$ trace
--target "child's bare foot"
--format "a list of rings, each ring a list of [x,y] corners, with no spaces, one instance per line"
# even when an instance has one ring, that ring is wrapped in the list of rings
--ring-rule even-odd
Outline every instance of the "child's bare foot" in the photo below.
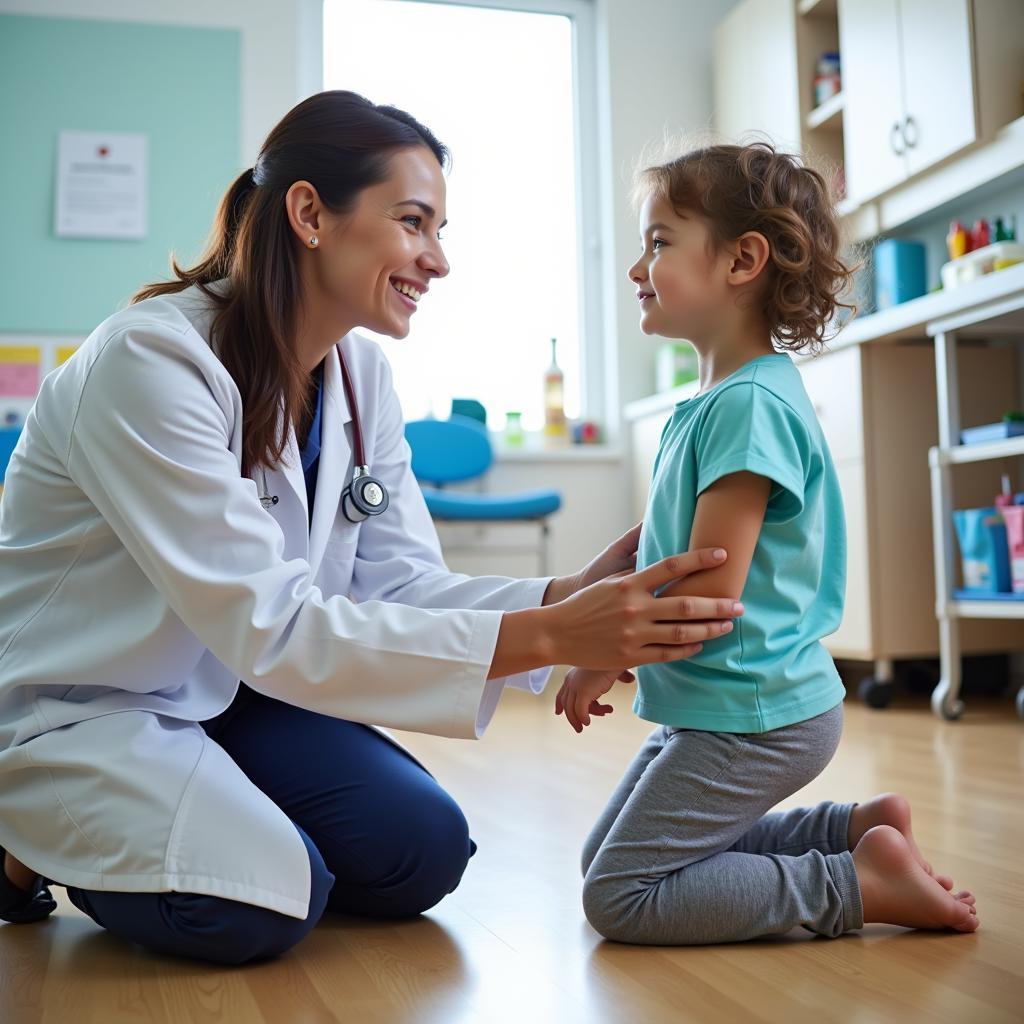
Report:
[[[868,829],[852,852],[861,890],[865,923],[889,923],[911,928],[950,929],[962,932],[973,932],[979,925],[973,895],[966,890],[955,895],[948,892],[922,867],[905,837],[894,827],[882,825]]]
[[[902,795],[894,793],[884,793],[856,806],[851,814],[848,832],[848,845],[850,850],[855,849],[863,836],[869,829],[880,825],[889,825],[901,833],[905,839],[914,857],[924,870],[936,880],[945,890],[952,890],[953,880],[950,876],[936,874],[929,863],[925,860],[913,836],[911,825],[911,811],[909,803]]]

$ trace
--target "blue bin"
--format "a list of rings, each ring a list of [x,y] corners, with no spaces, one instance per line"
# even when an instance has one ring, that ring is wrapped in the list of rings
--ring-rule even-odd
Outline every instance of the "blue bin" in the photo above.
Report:
[[[963,574],[964,590],[969,591],[1011,593],[1011,580],[1006,526],[997,507],[975,509],[955,510],[953,514],[961,553]]]
[[[6,427],[0,428],[0,482],[4,479],[10,459],[21,433],[21,426],[17,427]]]
[[[893,239],[888,239],[875,246],[873,256],[875,298],[876,308],[881,310],[927,294],[925,247],[923,243]]]

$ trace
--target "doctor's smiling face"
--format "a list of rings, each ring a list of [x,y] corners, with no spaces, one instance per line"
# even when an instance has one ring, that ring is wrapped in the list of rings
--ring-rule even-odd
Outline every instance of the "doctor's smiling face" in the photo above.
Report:
[[[295,182],[286,196],[289,219],[301,244],[300,258],[306,319],[336,331],[336,338],[359,326],[398,339],[408,335],[411,317],[433,281],[449,273],[439,235],[445,224],[446,183],[437,157],[424,145],[396,150],[389,158],[389,173],[386,179],[359,192],[351,208],[341,213],[331,212],[322,202],[314,187],[307,182]],[[308,244],[314,234],[318,240],[315,246]]]

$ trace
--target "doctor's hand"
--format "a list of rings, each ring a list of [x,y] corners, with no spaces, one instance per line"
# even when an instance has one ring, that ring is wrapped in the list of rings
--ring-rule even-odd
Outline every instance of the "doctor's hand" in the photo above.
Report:
[[[635,570],[639,538],[643,522],[637,524],[607,547],[581,570],[572,576],[558,577],[552,580],[544,596],[544,605],[553,604],[592,584],[615,574]]]
[[[577,733],[582,732],[583,728],[590,725],[590,716],[603,716],[613,712],[613,706],[599,703],[601,697],[613,687],[616,681],[631,683],[635,681],[633,673],[627,670],[609,670],[603,671],[572,668],[568,673],[555,699],[555,715],[564,713],[568,722]]]
[[[503,613],[488,678],[497,678],[548,665],[563,664],[606,671],[608,665],[636,665],[682,659],[699,652],[704,642],[732,631],[731,619],[743,613],[742,605],[729,599],[653,595],[673,581],[722,564],[727,556],[722,549],[702,549],[666,558],[638,572],[620,573],[596,582],[556,604]]]

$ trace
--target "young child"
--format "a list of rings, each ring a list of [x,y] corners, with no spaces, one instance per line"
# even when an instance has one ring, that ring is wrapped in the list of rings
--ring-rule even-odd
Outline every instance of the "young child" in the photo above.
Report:
[[[840,738],[844,689],[821,639],[835,630],[842,618],[846,549],[842,502],[832,458],[789,352],[818,349],[852,272],[840,260],[838,227],[823,178],[793,157],[762,144],[706,147],[642,172],[638,184],[642,254],[628,274],[637,287],[643,333],[690,340],[700,356],[700,393],[677,405],[662,435],[638,551],[640,567],[687,548],[721,546],[728,561],[668,589],[670,594],[742,598],[746,612],[729,635],[713,640],[689,660],[641,667],[634,711],[657,726],[628,769],[583,849],[584,912],[604,937],[642,944],[724,943],[788,931],[798,925],[832,938],[872,921],[970,932],[978,927],[974,897],[931,871],[914,842],[907,800],[888,793],[858,805],[826,802],[812,808],[767,813],[814,778],[828,765]],[[620,665],[603,672],[571,669],[555,702],[577,731],[612,709],[599,700],[627,672]]]

